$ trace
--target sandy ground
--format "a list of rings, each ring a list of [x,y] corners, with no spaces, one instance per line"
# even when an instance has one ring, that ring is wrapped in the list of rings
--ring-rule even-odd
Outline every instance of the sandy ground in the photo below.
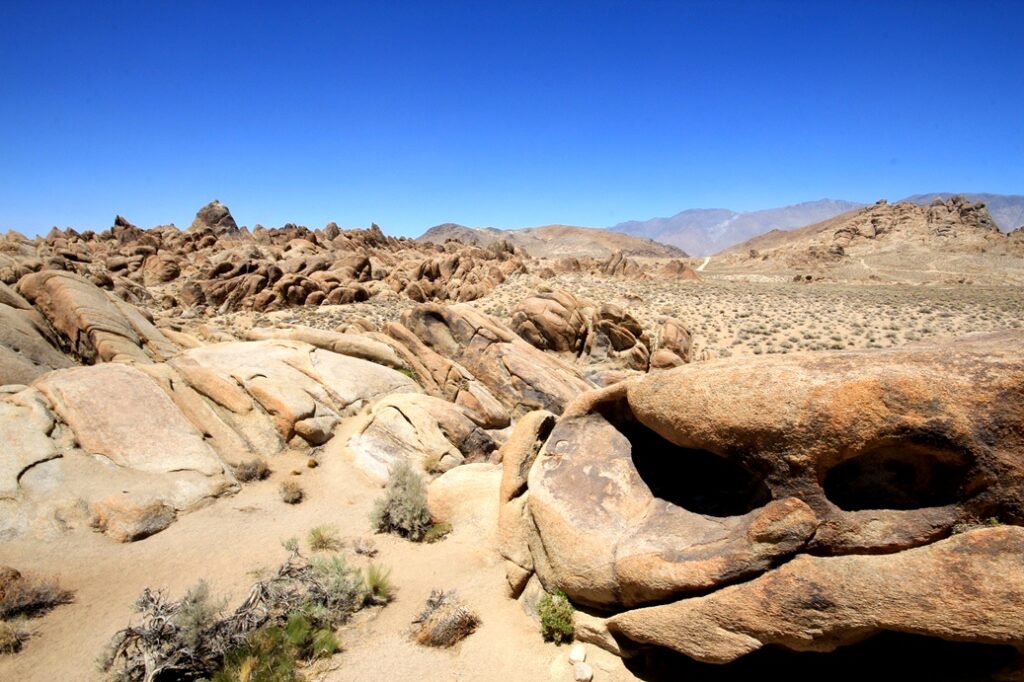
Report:
[[[132,618],[131,604],[146,586],[163,588],[176,597],[203,578],[209,582],[213,595],[227,597],[229,609],[239,604],[260,569],[272,569],[287,557],[281,541],[298,536],[306,553],[305,535],[311,527],[332,523],[348,541],[342,550],[355,566],[369,561],[351,551],[351,538],[369,535],[369,511],[381,489],[348,464],[341,434],[323,451],[320,468],[306,469],[307,456],[292,452],[270,459],[273,475],[267,480],[246,485],[239,494],[182,517],[165,531],[136,543],[120,544],[86,530],[75,531],[58,540],[43,541],[26,538],[0,544],[0,564],[12,565],[23,571],[55,576],[76,593],[74,601],[30,622],[34,635],[19,654],[0,657],[0,680],[102,680],[94,662],[112,635]],[[457,528],[446,540],[429,545],[411,543],[392,536],[372,535],[379,553],[372,561],[390,567],[397,599],[385,608],[363,611],[339,631],[344,651],[331,659],[311,680],[414,680],[418,682],[460,680],[573,680],[566,647],[543,642],[538,627],[506,593],[503,567],[493,545],[494,521],[482,519],[479,525]],[[425,649],[408,640],[410,625],[432,589],[454,589],[484,619],[478,631],[451,650]],[[634,680],[618,658],[588,645],[588,660],[594,667],[596,680]],[[287,478],[298,478],[306,494],[306,501],[292,507],[279,500],[278,485]]]

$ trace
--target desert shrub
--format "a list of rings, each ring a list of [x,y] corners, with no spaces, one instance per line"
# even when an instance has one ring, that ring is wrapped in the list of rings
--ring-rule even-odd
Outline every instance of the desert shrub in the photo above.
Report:
[[[141,620],[117,633],[99,663],[101,669],[122,682],[167,679],[193,680],[217,675],[224,682],[293,680],[295,659],[330,655],[340,648],[332,630],[368,602],[369,594],[359,570],[349,567],[340,556],[308,563],[295,550],[273,575],[254,584],[244,602],[229,615],[219,616],[206,588],[196,587],[178,602],[167,599],[160,591],[145,590],[135,605]]]
[[[332,630],[325,627],[316,628],[308,618],[301,614],[293,614],[284,626],[275,624],[262,627],[248,636],[243,645],[227,653],[222,667],[212,678],[213,682],[288,682],[302,679],[298,673],[296,663],[298,659],[323,658],[332,655],[339,650],[340,646]]]
[[[434,590],[428,598],[424,608],[413,622],[413,637],[417,643],[428,646],[449,647],[474,632],[481,622],[479,617],[461,602],[454,590],[445,591]]]
[[[28,637],[27,630],[19,623],[0,620],[0,655],[15,653],[20,650],[23,643]]]
[[[7,619],[18,616],[30,616],[43,613],[60,604],[69,603],[72,599],[73,593],[62,588],[56,580],[32,576],[23,576],[16,573],[0,586],[0,619]]]
[[[371,563],[366,570],[366,586],[369,591],[371,601],[378,604],[385,604],[389,602],[393,599],[393,587],[390,580],[390,570],[379,565]]]
[[[179,631],[181,639],[188,647],[195,647],[204,631],[215,621],[226,605],[226,601],[215,601],[211,599],[208,583],[204,580],[200,580],[195,587],[191,588],[179,602],[179,606],[173,616],[173,620]]]
[[[340,549],[342,544],[335,526],[318,526],[313,528],[308,532],[307,541],[311,550],[316,551],[332,551]]]
[[[452,532],[452,524],[442,523],[437,524],[432,524],[423,536],[423,542],[428,543],[438,542]]]
[[[555,593],[546,593],[538,603],[538,613],[541,623],[541,630],[545,641],[552,641],[558,644],[572,640],[574,632],[573,619],[574,609],[563,591],[556,589]]]
[[[366,604],[370,595],[362,574],[357,568],[350,567],[341,555],[335,555],[328,558],[313,560],[312,567],[319,581],[318,607],[322,610],[316,611],[318,619],[334,625],[344,622],[355,612]]]
[[[427,509],[426,490],[421,477],[407,462],[401,461],[392,468],[383,498],[376,501],[370,518],[378,532],[394,533],[414,541],[421,541],[431,525],[431,517]]]
[[[237,480],[241,482],[248,482],[267,479],[271,472],[265,460],[261,456],[253,459],[239,463],[234,469],[234,473]]]
[[[303,500],[304,496],[303,490],[296,481],[288,480],[281,483],[279,490],[282,500],[289,504],[297,504]]]

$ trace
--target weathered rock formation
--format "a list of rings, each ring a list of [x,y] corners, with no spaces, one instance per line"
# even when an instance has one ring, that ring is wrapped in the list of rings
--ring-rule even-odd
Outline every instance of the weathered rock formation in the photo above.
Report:
[[[982,203],[973,203],[958,195],[944,201],[936,199],[929,207],[905,202],[890,204],[883,200],[859,210],[829,220],[792,231],[775,230],[723,251],[712,258],[710,270],[738,268],[745,272],[810,272],[823,276],[839,271],[843,278],[852,278],[860,271],[860,276],[888,279],[934,279],[957,281],[966,277],[974,281],[1018,282],[1024,279],[1019,261],[1024,254],[1024,244],[1018,238],[1002,233]]]
[[[691,361],[691,336],[681,322],[673,318],[664,320],[655,343],[636,319],[620,306],[610,303],[598,304],[564,290],[534,294],[523,300],[513,311],[511,325],[520,336],[536,348],[558,353],[578,364],[625,368],[639,371],[672,367]],[[652,359],[652,348],[656,357]]]
[[[166,225],[143,231],[119,215],[112,228],[101,233],[52,230],[48,235],[31,240],[11,231],[0,238],[0,281],[11,286],[30,273],[70,272],[127,300],[162,308],[190,308],[211,313],[246,308],[264,311],[293,306],[352,303],[378,296],[404,295],[414,301],[446,300],[467,301],[482,296],[511,273],[525,271],[525,264],[506,244],[483,248],[452,243],[441,246],[385,236],[379,229],[341,231],[333,223],[318,231],[290,224],[278,229],[238,228],[227,207],[215,200],[201,209],[187,231]]]
[[[499,539],[513,595],[537,579],[547,590],[562,589],[574,602],[612,614],[606,630],[623,644],[667,647],[702,661],[727,662],[770,643],[798,651],[827,651],[885,630],[963,641],[1024,646],[1024,615],[998,605],[1024,589],[1024,493],[1024,333],[1005,332],[892,350],[752,358],[678,367],[584,394],[567,406],[560,418],[540,411],[523,417],[502,450],[504,472],[500,496]],[[977,520],[993,518],[1010,527],[986,529]]]

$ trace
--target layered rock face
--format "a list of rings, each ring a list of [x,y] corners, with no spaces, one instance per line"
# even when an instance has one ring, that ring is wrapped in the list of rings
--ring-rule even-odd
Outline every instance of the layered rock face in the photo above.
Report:
[[[414,301],[442,300],[469,301],[484,295],[509,274],[526,270],[522,261],[506,243],[483,248],[452,243],[441,246],[387,237],[377,228],[341,231],[334,223],[317,230],[291,225],[271,230],[258,226],[252,231],[237,226],[227,207],[215,201],[201,209],[187,231],[169,225],[142,231],[118,215],[113,228],[100,233],[52,230],[47,236],[30,240],[12,232],[0,238],[0,281],[11,286],[29,272],[72,272],[128,301],[217,312],[239,309],[272,310],[289,306],[352,303],[373,297],[403,295]]]
[[[609,613],[603,633],[623,646],[664,646],[701,661],[725,663],[770,643],[797,651],[828,651],[886,630],[953,640],[1020,646],[1024,643],[1024,615],[998,605],[1024,589],[1024,455],[1024,333],[1006,332],[887,351],[821,353],[690,365],[633,379],[577,398],[559,417],[541,412],[523,417],[504,448],[499,533],[513,595],[535,580],[548,590],[561,589],[575,602]],[[982,519],[1010,525],[991,528]]]
[[[621,307],[610,303],[598,304],[564,290],[541,292],[527,297],[512,311],[512,328],[524,339],[538,349],[551,351],[570,358],[578,364],[625,368],[640,371],[668,368],[691,362],[691,334],[679,320],[666,317],[653,340],[636,319]]]

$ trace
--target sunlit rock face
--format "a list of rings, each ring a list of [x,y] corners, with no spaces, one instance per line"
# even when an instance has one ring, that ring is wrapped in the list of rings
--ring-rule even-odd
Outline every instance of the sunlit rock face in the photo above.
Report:
[[[604,626],[622,645],[667,647],[698,661],[727,663],[769,644],[797,651],[830,651],[884,631],[990,644],[1024,645],[1024,612],[1004,607],[1024,591],[1024,406],[1024,333],[1005,332],[892,350],[760,357],[682,366],[588,393],[568,405],[560,418],[540,412],[523,419],[505,446],[499,535],[513,595],[535,578],[548,590],[561,589],[576,603],[608,615]]]

